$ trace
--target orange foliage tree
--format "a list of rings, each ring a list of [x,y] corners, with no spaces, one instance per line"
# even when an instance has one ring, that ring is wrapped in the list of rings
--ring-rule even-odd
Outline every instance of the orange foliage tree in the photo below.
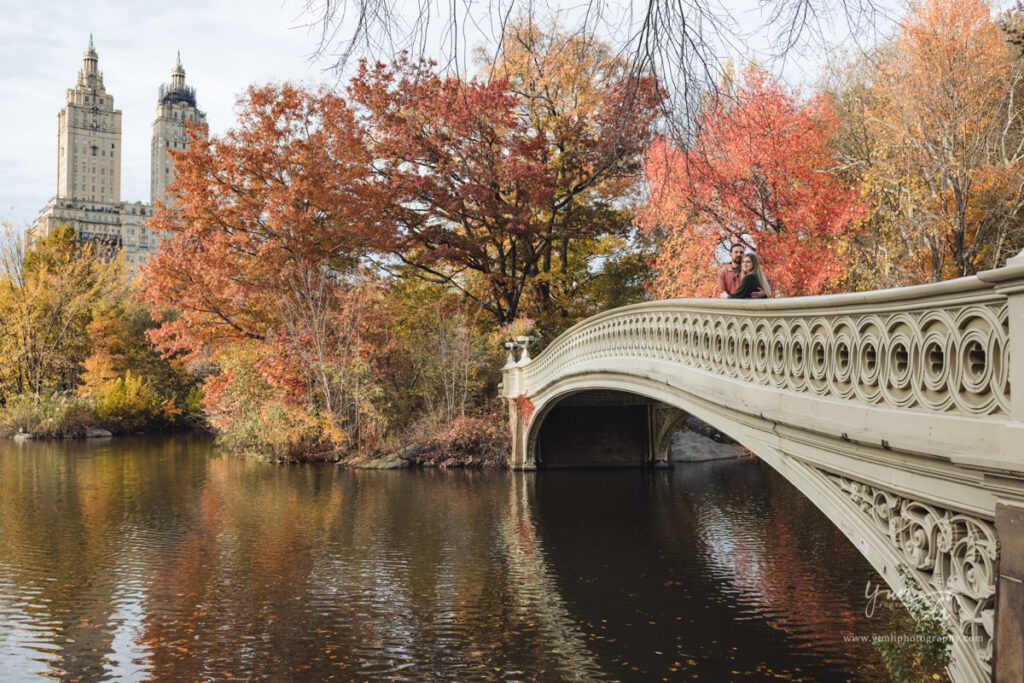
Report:
[[[508,43],[485,80],[441,76],[432,64],[401,59],[392,65],[362,65],[349,91],[364,110],[378,172],[399,206],[397,256],[420,277],[460,291],[490,313],[498,324],[509,323],[520,315],[569,317],[571,299],[586,279],[600,239],[629,232],[630,216],[622,210],[625,188],[639,177],[642,150],[652,137],[661,96],[654,79],[636,75],[605,46],[552,30],[546,33],[523,23],[509,28]]]
[[[295,449],[304,453],[358,446],[371,436],[365,418],[371,407],[366,382],[366,346],[372,343],[373,285],[361,276],[361,258],[370,250],[383,248],[390,236],[386,198],[373,175],[362,129],[342,98],[325,91],[311,92],[287,84],[251,88],[241,102],[238,125],[222,137],[209,139],[194,129],[188,149],[175,156],[176,180],[171,190],[174,202],[159,206],[151,227],[172,233],[144,269],[146,300],[160,309],[174,309],[150,336],[165,351],[223,361],[224,372],[207,381],[207,408],[216,427],[232,427],[237,434],[296,429]],[[261,388],[246,395],[227,386],[234,377]],[[272,454],[276,459],[293,456],[286,442]],[[251,365],[246,374],[238,371],[239,364]]]
[[[658,297],[715,295],[716,252],[731,239],[741,240],[757,251],[777,292],[789,296],[828,292],[837,284],[845,266],[838,254],[845,239],[855,230],[863,212],[856,192],[829,173],[834,164],[830,141],[839,124],[826,98],[818,96],[804,102],[788,92],[758,66],[747,67],[738,83],[705,102],[692,145],[686,151],[661,138],[647,151],[645,172],[649,195],[639,214],[640,225],[663,234],[652,287]]]

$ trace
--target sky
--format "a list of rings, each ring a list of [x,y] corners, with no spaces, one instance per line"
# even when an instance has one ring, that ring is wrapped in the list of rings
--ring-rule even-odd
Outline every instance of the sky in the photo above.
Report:
[[[122,113],[122,201],[149,201],[150,139],[158,86],[168,81],[179,49],[188,84],[196,87],[199,107],[206,112],[212,134],[222,132],[233,125],[235,101],[249,84],[289,80],[311,85],[336,81],[329,62],[310,60],[318,39],[306,29],[305,0],[178,0],[156,3],[121,0],[0,0],[0,132],[0,220],[26,227],[55,192],[57,115],[64,103],[66,89],[73,87],[91,32],[107,90]],[[780,74],[791,84],[814,83],[823,62],[821,44],[812,44],[777,66]],[[761,20],[758,0],[724,0],[741,24],[757,25]],[[854,42],[838,28],[826,36],[832,42]],[[733,47],[731,56],[738,59],[744,56]],[[891,0],[891,6],[898,7],[903,0]],[[556,8],[559,0],[548,0]]]
[[[171,2],[96,0],[0,0],[0,130],[4,136],[0,150],[0,218],[20,227],[30,223],[56,190],[57,115],[64,103],[66,90],[74,86],[91,31],[108,93],[122,112],[122,201],[149,201],[151,125],[156,113],[157,88],[168,81],[179,49],[188,84],[196,86],[199,108],[206,112],[214,133],[232,125],[235,101],[249,83],[290,80],[313,84],[325,79],[325,63],[312,64],[308,58],[317,43],[302,26],[302,0],[247,0],[227,3],[219,0],[175,0]]]

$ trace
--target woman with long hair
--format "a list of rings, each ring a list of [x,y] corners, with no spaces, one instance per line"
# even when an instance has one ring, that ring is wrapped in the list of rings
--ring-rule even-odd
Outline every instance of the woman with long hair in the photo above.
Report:
[[[771,289],[761,267],[758,257],[755,253],[748,253],[743,256],[741,264],[741,271],[742,277],[739,286],[728,298],[752,298],[755,293],[762,292],[764,297],[771,297]]]

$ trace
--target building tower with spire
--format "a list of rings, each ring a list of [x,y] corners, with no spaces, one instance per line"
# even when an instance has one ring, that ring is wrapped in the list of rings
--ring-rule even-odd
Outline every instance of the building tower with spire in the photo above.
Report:
[[[40,213],[30,230],[30,235],[44,235],[59,226],[69,226],[75,229],[80,240],[97,243],[105,249],[121,250],[128,265],[134,268],[148,259],[164,236],[147,225],[154,212],[152,203],[122,201],[120,196],[121,172],[121,111],[113,109],[113,97],[106,92],[98,65],[98,57],[91,34],[75,87],[68,90],[66,104],[58,114],[57,191]],[[205,114],[196,108],[195,89],[187,85],[179,54],[178,62],[171,75],[171,82],[160,87],[156,119],[153,125],[151,199],[166,201],[166,187],[174,177],[170,151],[185,148],[187,140],[186,127],[189,122],[205,123]]]
[[[66,103],[58,115],[58,167],[56,197],[111,204],[120,202],[121,111],[114,109],[113,98],[105,89],[102,74],[98,68],[98,56],[90,34],[89,44],[83,56],[83,65],[79,71],[75,87],[66,91]]]
[[[167,201],[166,187],[174,180],[173,161],[170,152],[176,150],[184,150],[187,144],[189,124],[202,124],[206,122],[205,114],[197,108],[195,89],[185,83],[185,74],[179,51],[176,65],[172,71],[170,83],[161,85],[158,92],[157,114],[152,127],[151,160],[151,203]]]

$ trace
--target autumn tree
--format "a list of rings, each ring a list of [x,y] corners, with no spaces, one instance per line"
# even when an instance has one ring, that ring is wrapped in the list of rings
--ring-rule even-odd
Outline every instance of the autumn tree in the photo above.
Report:
[[[89,337],[91,352],[82,364],[83,370],[78,393],[94,400],[98,419],[107,429],[129,431],[149,427],[166,427],[178,424],[186,418],[196,418],[196,380],[186,363],[176,354],[168,356],[161,354],[147,338],[147,332],[157,327],[148,309],[139,301],[135,287],[131,287],[124,297],[94,311],[86,330]]]
[[[622,245],[631,224],[628,200],[640,169],[641,151],[652,137],[661,95],[653,78],[636,74],[605,45],[551,29],[541,30],[524,19],[507,30],[503,51],[481,77],[469,79],[439,75],[433,64],[402,58],[390,65],[363,63],[349,90],[364,112],[377,173],[398,205],[397,258],[419,276],[458,290],[488,311],[499,324],[523,315],[567,319],[573,316],[573,299],[594,275],[594,262]]]
[[[496,395],[495,386],[500,377],[499,369],[503,360],[499,342],[493,338],[494,323],[484,310],[456,292],[442,288],[417,278],[392,280],[386,296],[388,343],[375,370],[386,386],[390,402],[396,409],[393,414],[398,426],[412,426],[416,421],[429,422],[436,426],[470,414],[482,403]]]
[[[240,358],[254,361],[252,386],[265,386],[268,401],[312,424],[319,453],[349,447],[366,437],[363,374],[366,314],[373,309],[372,285],[364,285],[360,273],[363,255],[386,245],[391,233],[385,196],[372,170],[362,130],[343,98],[323,90],[314,92],[286,84],[251,88],[240,102],[238,125],[223,136],[206,139],[195,130],[188,149],[175,155],[176,180],[171,189],[173,203],[159,207],[151,226],[172,233],[144,269],[146,300],[161,310],[173,310],[150,335],[163,351],[226,361],[227,372],[207,381],[207,407],[228,426],[235,410],[217,399],[233,396],[230,382]],[[258,421],[267,417],[270,403],[254,403],[249,418]],[[300,450],[309,449],[307,432],[296,441]],[[271,420],[263,427],[275,430]]]
[[[641,224],[662,238],[652,288],[658,297],[715,295],[716,252],[725,244],[737,239],[756,249],[776,290],[788,296],[822,293],[833,289],[843,272],[844,262],[838,255],[845,240],[856,228],[862,212],[856,192],[829,173],[834,165],[830,141],[839,125],[826,97],[816,96],[805,101],[787,92],[762,69],[750,65],[735,84],[707,98],[697,124],[697,133],[690,148],[682,149],[666,139],[659,140],[647,151],[645,172],[649,192],[639,219]]]
[[[71,389],[78,383],[82,362],[90,352],[90,342],[87,327],[95,310],[120,296],[124,285],[124,268],[122,260],[115,254],[103,253],[93,243],[80,241],[72,228],[59,227],[31,241],[24,235],[8,228],[0,238],[0,381],[9,394],[32,394],[37,401],[42,390]]]
[[[833,81],[834,101],[843,126],[836,142],[843,174],[859,184],[871,207],[867,230],[851,251],[852,287],[893,286],[967,275],[995,266],[1024,247],[1024,164],[1024,131],[1020,98],[1024,93],[1019,50],[1009,45],[985,0],[923,0],[912,5],[895,38],[867,57],[851,64]],[[1013,22],[1005,24],[1012,36]]]

